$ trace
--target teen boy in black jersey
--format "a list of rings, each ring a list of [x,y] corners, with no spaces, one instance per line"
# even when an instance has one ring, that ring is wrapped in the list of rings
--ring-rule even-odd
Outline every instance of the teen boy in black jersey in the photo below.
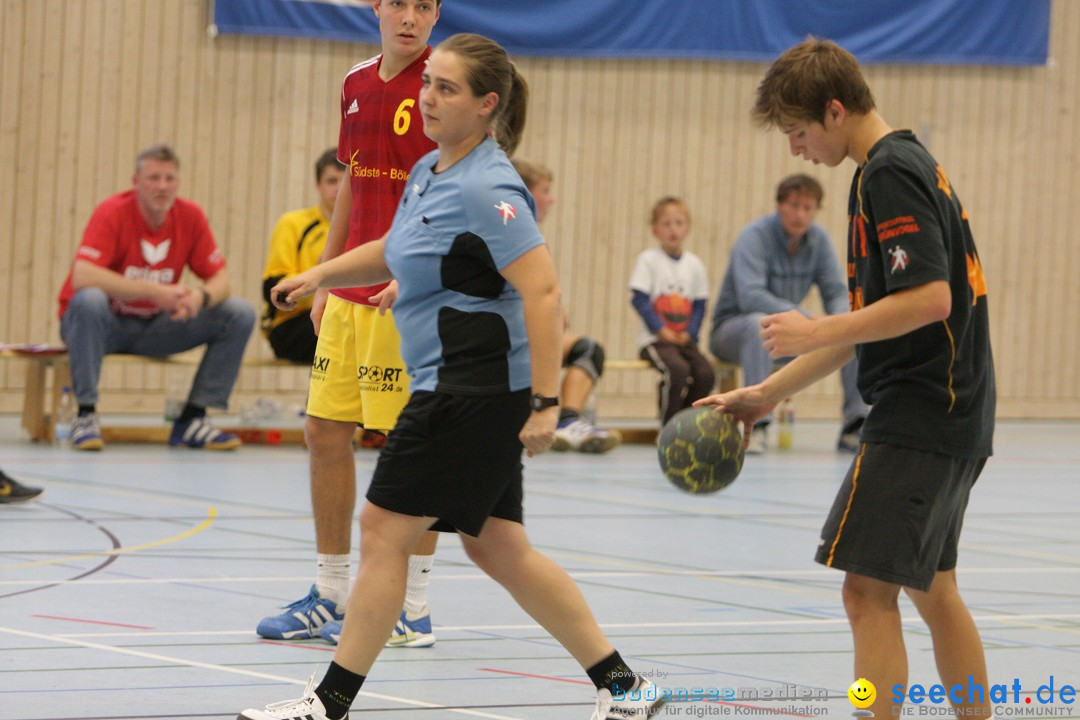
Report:
[[[957,589],[955,572],[958,538],[970,490],[991,452],[995,399],[994,376],[989,338],[985,281],[964,210],[944,171],[909,131],[894,131],[875,110],[874,99],[853,56],[832,42],[809,39],[787,50],[772,66],[759,86],[753,115],[761,125],[778,127],[787,135],[792,154],[835,168],[847,157],[858,163],[849,199],[848,273],[851,313],[809,319],[794,310],[762,319],[762,338],[773,357],[800,356],[761,384],[698,401],[734,415],[749,429],[780,400],[859,357],[858,390],[872,407],[863,429],[862,444],[825,523],[816,561],[846,571],[842,597],[854,636],[856,678],[866,678],[878,688],[872,710],[877,717],[896,717],[892,687],[907,684],[907,664],[897,600],[904,588],[931,631],[938,669],[945,687],[972,682],[988,688],[984,655],[977,629]],[[957,704],[957,714],[986,718],[993,714],[987,697]]]

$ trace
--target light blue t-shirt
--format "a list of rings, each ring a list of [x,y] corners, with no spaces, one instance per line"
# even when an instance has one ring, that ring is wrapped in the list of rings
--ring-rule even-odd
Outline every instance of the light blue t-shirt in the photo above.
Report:
[[[494,140],[489,137],[446,171],[434,174],[439,151],[428,153],[414,166],[386,242],[385,260],[401,288],[392,312],[401,338],[401,353],[409,371],[412,391],[438,391],[457,394],[482,395],[517,391],[531,386],[530,359],[521,296],[498,272],[544,241],[535,223],[535,204],[520,177]]]

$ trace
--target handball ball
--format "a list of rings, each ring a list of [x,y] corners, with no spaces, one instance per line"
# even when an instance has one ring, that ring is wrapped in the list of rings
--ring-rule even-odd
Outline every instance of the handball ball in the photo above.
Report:
[[[658,438],[658,453],[661,470],[670,482],[683,491],[695,494],[713,493],[726,487],[735,480],[742,468],[744,457],[743,438],[734,419],[729,415],[719,413],[707,406],[682,410],[671,418],[662,429]]]

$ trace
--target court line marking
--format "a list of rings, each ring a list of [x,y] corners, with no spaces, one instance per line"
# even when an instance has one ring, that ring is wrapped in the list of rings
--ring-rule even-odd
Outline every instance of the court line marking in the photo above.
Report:
[[[58,564],[93,558],[128,554],[176,542],[190,537],[203,531],[212,525],[217,516],[217,507],[209,507],[207,513],[207,518],[199,525],[172,537],[160,539],[139,545],[77,555],[47,560],[34,561],[20,564],[0,565],[0,570],[7,570]],[[44,581],[38,580],[38,584]]]
[[[568,571],[575,578],[620,578],[653,577],[657,575],[674,576],[729,577],[751,576],[774,577],[816,577],[842,579],[833,569],[815,569],[779,570],[668,570],[608,571]],[[217,577],[129,578],[107,579],[47,580],[50,584],[109,585],[124,585],[190,583],[216,584],[310,582],[310,575],[297,576]],[[959,572],[963,575],[1036,574],[1080,574],[1080,567],[1048,567],[1042,568],[1016,567],[1012,568],[965,568]],[[488,576],[482,573],[439,574],[439,582],[456,581],[490,580]],[[0,580],[0,587],[40,585],[45,579],[23,580]],[[0,566],[3,570],[9,566]]]
[[[42,641],[63,643],[101,651],[117,653],[166,663],[240,675],[255,678],[305,686],[307,681],[271,674],[174,657],[127,648],[95,643],[64,636],[56,636],[37,633],[0,626],[0,632],[8,634]],[[495,720],[523,720],[522,718],[451,707],[434,703],[361,690],[358,695],[378,700],[429,709],[439,709],[459,714]]]
[[[821,625],[848,624],[847,618],[808,618],[801,619],[708,621],[633,623],[599,623],[602,630],[700,628],[735,628],[739,627]],[[44,636],[58,638],[115,637],[200,637],[254,635],[252,630],[222,630],[214,631],[117,632],[113,633],[68,633]],[[991,622],[1018,622],[1036,620],[1080,620],[1080,613],[1041,613],[1035,614],[1001,615],[973,615],[973,620]],[[513,630],[542,631],[541,625],[523,624],[493,625],[437,625],[439,632],[480,632]],[[901,618],[902,622],[910,624],[925,624],[918,615]],[[1051,630],[1067,630],[1067,628],[1045,627]],[[296,643],[296,647],[302,647],[303,643]]]

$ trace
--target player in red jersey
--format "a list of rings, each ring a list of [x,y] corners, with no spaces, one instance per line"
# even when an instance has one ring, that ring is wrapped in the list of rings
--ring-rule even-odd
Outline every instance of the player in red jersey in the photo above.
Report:
[[[310,474],[318,558],[317,578],[308,595],[258,623],[257,633],[265,638],[301,640],[317,636],[336,644],[349,591],[351,529],[356,497],[356,478],[352,442],[357,423],[366,429],[386,433],[392,429],[409,396],[408,378],[399,350],[399,337],[389,308],[396,294],[395,286],[384,284],[316,293],[310,315],[319,338],[311,376],[305,436],[310,452]],[[379,20],[382,53],[353,67],[345,77],[342,90],[338,160],[347,168],[347,180],[339,188],[322,262],[386,235],[414,164],[436,145],[425,136],[417,104],[423,71],[430,52],[428,40],[439,15],[440,0],[374,0],[374,11]],[[434,643],[427,603],[427,584],[438,534],[426,532],[410,558],[405,608],[388,646],[427,647]]]

